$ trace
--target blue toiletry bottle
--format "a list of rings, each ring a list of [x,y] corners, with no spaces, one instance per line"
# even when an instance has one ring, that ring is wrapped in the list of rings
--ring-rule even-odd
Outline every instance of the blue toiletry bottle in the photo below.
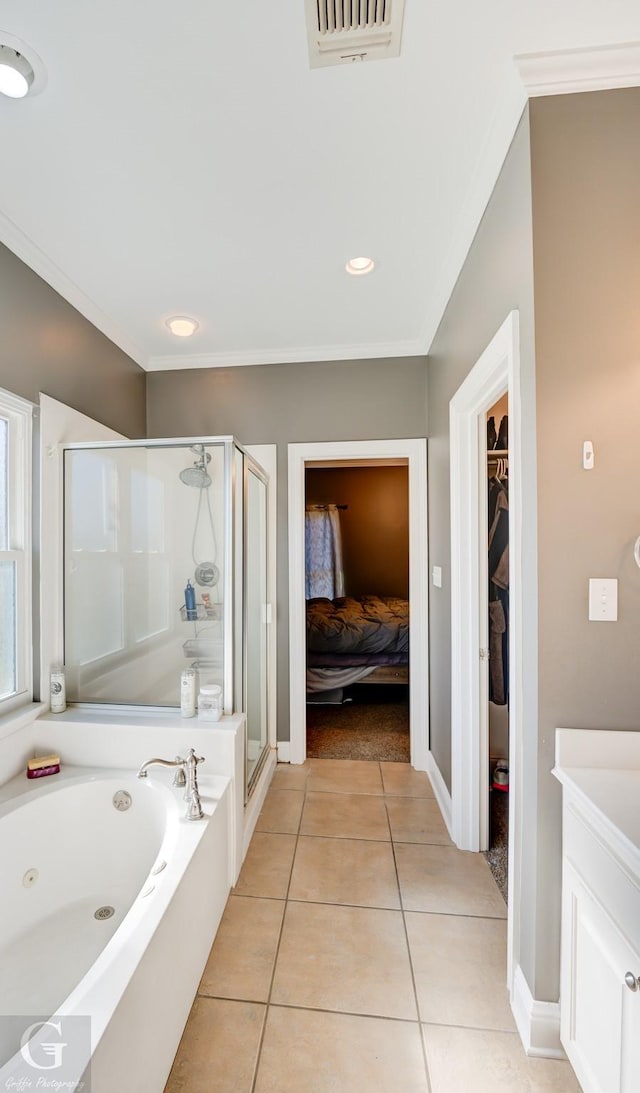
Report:
[[[197,618],[197,614],[195,594],[195,590],[190,581],[188,579],[185,589],[185,604],[187,621],[195,621]]]

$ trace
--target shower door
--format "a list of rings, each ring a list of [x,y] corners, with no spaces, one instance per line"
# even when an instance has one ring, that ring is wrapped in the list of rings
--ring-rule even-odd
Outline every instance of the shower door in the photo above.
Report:
[[[245,634],[244,680],[246,723],[246,787],[249,794],[268,750],[268,648],[267,641],[270,606],[267,601],[267,481],[258,466],[245,456],[244,550]]]
[[[64,656],[68,699],[72,701],[178,707],[181,669],[194,668],[201,682],[221,685],[225,712],[246,714],[246,797],[250,793],[269,751],[268,710],[268,651],[269,605],[267,551],[267,474],[232,437],[204,437],[176,440],[119,441],[66,445],[64,459]]]

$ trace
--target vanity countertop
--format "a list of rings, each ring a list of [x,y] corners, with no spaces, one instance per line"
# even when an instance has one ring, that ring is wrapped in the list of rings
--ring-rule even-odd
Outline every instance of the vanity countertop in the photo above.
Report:
[[[553,772],[572,800],[590,812],[601,828],[603,834],[615,844],[618,853],[636,873],[640,876],[640,732],[558,729],[556,736],[556,765]]]

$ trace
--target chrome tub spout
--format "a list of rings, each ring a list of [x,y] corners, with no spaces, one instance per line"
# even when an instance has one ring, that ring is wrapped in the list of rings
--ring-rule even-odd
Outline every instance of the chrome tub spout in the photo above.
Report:
[[[197,780],[197,765],[204,761],[204,757],[197,757],[192,747],[185,759],[177,756],[175,760],[166,760],[158,758],[149,759],[142,764],[137,773],[137,778],[146,778],[148,774],[148,768],[156,765],[171,768],[177,768],[173,786],[185,787],[184,799],[186,803],[185,819],[196,820],[203,818],[204,814],[202,809]]]

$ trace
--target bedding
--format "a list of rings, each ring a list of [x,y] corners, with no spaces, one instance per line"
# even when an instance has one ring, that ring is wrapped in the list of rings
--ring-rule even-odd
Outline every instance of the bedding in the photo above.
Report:
[[[380,666],[408,666],[409,656],[409,602],[397,597],[380,597],[376,595],[366,595],[359,597],[343,597],[333,600],[321,598],[307,600],[307,690],[310,695],[346,686],[370,676]]]
[[[409,653],[409,601],[394,597],[382,598],[376,595],[366,595],[359,597],[343,597],[333,600],[320,598],[307,601],[307,651],[315,653],[352,654]]]

